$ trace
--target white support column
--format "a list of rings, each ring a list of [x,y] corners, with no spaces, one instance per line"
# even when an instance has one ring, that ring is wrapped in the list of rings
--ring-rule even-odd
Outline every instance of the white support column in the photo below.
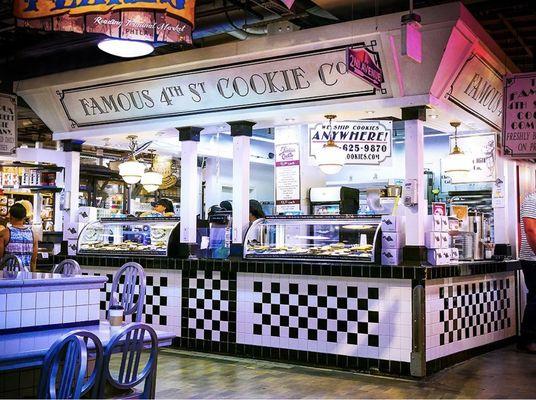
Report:
[[[70,150],[72,151],[66,151],[65,156],[65,172],[64,170],[65,178],[64,182],[65,192],[65,204],[66,206],[63,213],[64,230],[67,224],[77,222],[79,194],[80,172],[80,155],[79,151]]]
[[[232,240],[234,244],[242,244],[246,232],[249,226],[249,197],[250,175],[250,137],[246,136],[235,136],[233,139],[233,192],[232,203],[233,207],[232,220]]]
[[[233,139],[233,198],[232,205],[233,209],[232,218],[232,243],[235,247],[239,247],[243,242],[245,234],[249,226],[249,199],[250,177],[250,139],[255,122],[247,121],[236,121],[227,123],[231,126],[231,135]]]
[[[417,205],[406,208],[406,246],[424,246],[424,222],[427,211],[427,204],[425,198],[424,171],[424,133],[422,121],[416,119],[405,121],[405,161],[406,179],[412,179],[417,181],[418,194]]]
[[[221,201],[221,189],[220,172],[218,169],[218,159],[212,157],[207,159],[206,163],[205,172],[205,197],[206,213],[210,207],[214,205],[218,205]]]
[[[501,187],[502,200],[495,199],[493,208],[494,216],[494,239],[496,244],[510,244],[512,248],[513,256],[516,256],[517,250],[517,217],[519,212],[517,202],[518,195],[517,190],[516,162],[507,159],[498,151],[496,154],[495,168],[496,172],[496,183]]]
[[[197,222],[197,213],[199,201],[199,177],[197,165],[199,134],[203,128],[189,127],[178,128],[181,145],[181,187],[180,198],[181,202],[180,207],[180,242],[184,244],[196,244]]]

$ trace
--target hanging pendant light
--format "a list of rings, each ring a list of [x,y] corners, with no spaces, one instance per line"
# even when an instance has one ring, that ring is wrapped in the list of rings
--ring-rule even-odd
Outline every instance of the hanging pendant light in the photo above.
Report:
[[[149,149],[150,153],[152,154],[151,161],[151,166],[149,171],[145,172],[141,178],[140,182],[145,190],[150,193],[155,191],[162,185],[163,179],[163,175],[155,171],[154,171],[155,149]]]
[[[337,145],[333,139],[332,126],[332,120],[336,118],[336,115],[325,115],[325,118],[329,120],[329,138],[327,142],[316,156],[317,163],[321,171],[329,175],[335,174],[339,172],[345,164],[346,152],[342,148]]]
[[[137,136],[131,135],[126,138],[130,141],[129,147],[130,147],[131,154],[128,160],[120,164],[119,165],[119,173],[122,177],[125,182],[129,184],[134,184],[138,183],[141,179],[146,167],[143,163],[139,162],[135,157],[134,153],[137,147]]]
[[[454,146],[449,154],[445,160],[444,174],[449,177],[453,183],[462,182],[471,170],[472,166],[470,158],[462,151],[458,145],[457,140],[457,129],[460,125],[460,122],[451,122],[450,124],[454,129]]]

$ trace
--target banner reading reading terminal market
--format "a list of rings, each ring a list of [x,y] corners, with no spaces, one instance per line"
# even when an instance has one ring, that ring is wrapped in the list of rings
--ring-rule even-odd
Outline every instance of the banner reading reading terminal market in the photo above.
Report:
[[[47,31],[66,31],[78,33],[94,33],[116,38],[154,42],[177,42],[191,44],[193,40],[191,36],[194,19],[195,0],[36,0],[14,0],[13,12],[18,26]]]

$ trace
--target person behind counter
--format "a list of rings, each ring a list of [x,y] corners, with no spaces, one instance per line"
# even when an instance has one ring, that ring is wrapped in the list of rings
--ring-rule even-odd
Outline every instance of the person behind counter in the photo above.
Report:
[[[175,216],[173,203],[168,199],[163,198],[153,203],[153,210],[151,211],[145,212],[140,215],[142,217],[160,216],[167,217],[171,217]]]
[[[251,223],[258,219],[265,218],[265,214],[259,201],[252,199],[249,202],[249,219],[250,223]]]
[[[34,235],[31,226],[25,225],[26,211],[25,207],[21,204],[14,204],[9,211],[9,224],[6,229],[0,231],[0,259],[7,255],[16,255],[21,261],[23,266],[35,271],[36,269],[37,254],[38,248],[37,240],[34,239]]]

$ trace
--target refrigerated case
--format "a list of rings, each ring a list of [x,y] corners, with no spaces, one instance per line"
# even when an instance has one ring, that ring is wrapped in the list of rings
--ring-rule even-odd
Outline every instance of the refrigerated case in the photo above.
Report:
[[[86,254],[107,256],[112,255],[126,255],[172,257],[178,257],[181,250],[179,234],[179,218],[150,217],[152,218],[105,218],[88,224],[82,231],[78,240],[78,254]]]
[[[310,191],[311,215],[329,215],[352,214],[357,214],[359,209],[359,190],[353,188],[337,186],[338,187],[329,187],[311,188]]]
[[[381,250],[380,229],[380,217],[362,217],[354,215],[339,215],[337,216],[277,216],[256,220],[251,226],[246,234],[244,246],[244,259],[288,259],[350,261],[376,263],[380,260],[379,255]]]

